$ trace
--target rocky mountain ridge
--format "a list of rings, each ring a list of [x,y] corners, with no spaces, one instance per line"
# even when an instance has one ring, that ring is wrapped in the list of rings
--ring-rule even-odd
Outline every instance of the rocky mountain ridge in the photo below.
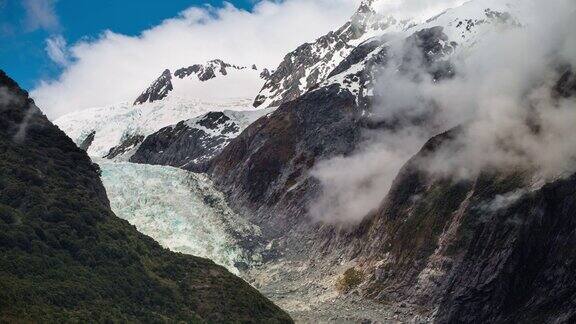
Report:
[[[177,69],[172,73],[169,69],[164,70],[162,74],[134,101],[134,105],[142,104],[148,102],[150,103],[164,99],[174,90],[174,84],[178,84],[185,80],[197,80],[200,82],[206,82],[218,78],[226,78],[230,73],[235,74],[239,72],[246,74],[246,72],[265,80],[270,72],[266,69],[258,70],[257,66],[253,65],[249,68],[244,66],[240,66],[227,63],[219,59],[215,59],[202,64],[194,64],[190,66]]]
[[[267,108],[250,111],[236,111],[210,112],[202,116],[179,122],[175,125],[168,126],[146,137],[141,144],[130,158],[130,162],[149,164],[169,165],[193,171],[202,171],[207,163],[227,146],[232,139],[236,137],[247,127],[259,118],[271,112]]]
[[[449,45],[460,51],[467,51],[486,35],[501,25],[520,25],[521,23],[514,15],[518,7],[498,1],[489,1],[481,4],[477,1],[471,1],[457,8],[448,9],[440,14],[422,22],[407,18],[401,19],[381,12],[379,0],[363,0],[351,19],[338,29],[319,38],[314,42],[304,44],[287,54],[276,70],[272,73],[255,100],[254,106],[273,107],[296,98],[325,82],[339,83],[359,92],[367,81],[355,74],[366,67],[368,71],[373,64],[369,62],[362,62],[369,54],[376,55],[376,43],[387,43],[377,39],[383,35],[398,35],[396,37],[405,38],[419,30],[441,26],[447,35]],[[333,77],[344,72],[342,64],[350,66],[351,60],[357,65],[352,75],[341,75],[339,79]],[[369,48],[373,49],[368,53],[358,54]]]
[[[382,17],[374,11],[371,0],[364,0],[355,14],[342,27],[319,38],[314,42],[304,44],[286,55],[278,67],[270,76],[253,103],[255,107],[264,106],[262,107],[278,106],[282,103],[295,99],[311,88],[324,80],[334,68],[347,57],[357,44],[368,38],[372,34],[382,32],[399,23],[392,17]]]

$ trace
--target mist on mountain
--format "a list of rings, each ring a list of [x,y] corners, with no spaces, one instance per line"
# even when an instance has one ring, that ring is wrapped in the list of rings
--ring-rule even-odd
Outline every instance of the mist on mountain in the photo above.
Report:
[[[499,32],[486,35],[473,49],[450,59],[454,76],[438,81],[423,62],[422,53],[416,49],[412,50],[404,39],[390,39],[390,60],[378,69],[374,90],[375,102],[370,112],[372,121],[393,123],[394,127],[379,131],[365,131],[366,139],[353,155],[323,161],[314,168],[313,174],[323,184],[323,195],[309,207],[316,220],[332,223],[357,223],[381,204],[400,169],[422,146],[430,137],[462,125],[464,129],[453,144],[422,162],[421,168],[436,175],[458,178],[468,178],[488,169],[525,169],[530,171],[534,178],[533,182],[550,180],[576,171],[576,139],[572,127],[576,121],[576,111],[573,99],[560,97],[554,90],[559,80],[575,66],[575,16],[576,4],[570,1],[557,0],[550,2],[526,1],[519,8],[525,22],[512,26],[501,26]],[[407,67],[406,57],[412,58]]]

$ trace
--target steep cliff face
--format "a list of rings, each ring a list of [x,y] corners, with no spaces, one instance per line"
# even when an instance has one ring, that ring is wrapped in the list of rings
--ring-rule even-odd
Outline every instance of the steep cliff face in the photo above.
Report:
[[[262,224],[265,232],[277,234],[293,229],[308,221],[300,216],[306,215],[306,201],[312,198],[315,186],[314,182],[308,177],[307,172],[314,164],[316,159],[349,152],[360,139],[359,114],[354,97],[349,91],[339,91],[337,85],[312,91],[293,101],[284,104],[268,117],[261,118],[251,125],[238,137],[233,140],[210,164],[208,172],[223,191],[227,193],[237,208],[247,208],[257,224]],[[271,212],[269,208],[274,208],[276,212]]]
[[[487,171],[471,179],[461,180],[441,177],[422,171],[422,163],[432,154],[458,136],[459,129],[435,137],[404,167],[382,206],[353,233],[345,235],[342,241],[350,256],[360,261],[369,277],[364,288],[365,295],[384,301],[411,302],[427,308],[429,313],[436,311],[435,320],[440,323],[511,322],[572,322],[576,315],[575,252],[571,247],[576,239],[576,223],[572,210],[576,204],[574,193],[575,176],[553,182],[539,189],[530,189],[528,174],[521,170]]]
[[[125,322],[141,321],[148,322],[181,321],[189,322],[264,321],[291,322],[290,318],[246,283],[211,261],[168,251],[113,214],[99,176],[100,169],[62,131],[52,125],[22,90],[2,72],[0,72],[0,184],[0,321],[82,322],[97,321]]]
[[[576,254],[573,247],[576,242],[576,222],[573,211],[576,206],[576,175],[568,179],[554,182],[535,192],[526,195],[509,207],[486,216],[470,229],[469,243],[461,263],[455,268],[448,284],[448,289],[440,304],[437,321],[443,323],[459,321],[464,322],[563,322],[568,323],[576,321]]]
[[[159,78],[152,83],[146,91],[145,91],[135,100],[134,105],[143,103],[148,102],[152,102],[164,99],[169,93],[169,92],[173,90],[173,86],[171,81],[173,77],[169,69],[165,69]]]

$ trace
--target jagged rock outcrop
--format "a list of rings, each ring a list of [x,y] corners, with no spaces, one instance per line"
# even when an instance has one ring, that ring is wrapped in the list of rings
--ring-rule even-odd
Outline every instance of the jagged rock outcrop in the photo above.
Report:
[[[562,75],[559,81],[556,85],[554,89],[558,95],[567,98],[576,95],[576,75],[571,69],[567,69]]]
[[[195,64],[190,66],[177,69],[172,73],[168,68],[135,100],[134,105],[142,104],[146,102],[150,103],[162,100],[167,97],[169,93],[175,89],[174,83],[180,80],[192,78],[196,78],[201,82],[209,81],[218,77],[227,77],[230,71],[236,71],[249,70],[244,66],[240,66],[227,63],[219,59],[209,61],[204,64]],[[265,80],[269,77],[269,73],[267,69],[263,69],[260,75],[261,79]],[[251,70],[259,71],[255,64],[253,65]]]
[[[169,92],[173,90],[172,79],[172,74],[168,68],[148,87],[148,89],[141,94],[134,102],[134,105],[141,104],[148,102],[152,102],[163,99],[167,96]]]
[[[211,112],[199,117],[177,123],[179,124],[166,127],[146,137],[135,153],[130,158],[131,162],[148,164],[167,165],[178,167],[193,171],[204,171],[207,162],[216,155],[221,152],[232,139],[236,137],[251,123],[269,111],[263,110],[255,110],[251,111],[235,111]]]
[[[206,81],[215,78],[218,72],[221,75],[225,76],[228,74],[227,69],[230,68],[238,70],[244,69],[246,67],[242,67],[223,62],[222,60],[216,59],[208,62],[204,65],[200,64],[195,64],[186,68],[181,68],[175,71],[174,76],[182,79],[188,77],[193,74],[197,76],[200,81]]]
[[[224,134],[219,136],[212,136],[199,128],[190,127],[185,120],[173,126],[166,127],[147,137],[135,153],[130,159],[130,162],[157,165],[166,165],[188,169],[197,170],[203,163],[219,152],[229,139]],[[230,129],[231,132],[236,129]]]
[[[88,134],[88,135],[78,146],[81,150],[86,151],[87,151],[94,140],[96,132],[94,131]]]
[[[372,5],[373,0],[364,0],[352,18],[336,31],[332,31],[313,42],[304,44],[286,55],[278,67],[271,75],[256,98],[254,104],[255,108],[262,105],[266,107],[277,106],[285,102],[295,99],[326,79],[330,72],[343,60],[347,57],[357,44],[362,42],[367,34],[385,30],[391,26],[399,23],[394,18],[382,16],[376,13]]]
[[[245,282],[209,260],[171,252],[114,215],[99,177],[100,168],[61,131],[46,118],[16,83],[0,71],[0,189],[0,322],[230,322],[243,321],[292,323],[290,317]]]
[[[137,135],[131,135],[126,137],[121,143],[121,144],[110,149],[110,151],[103,157],[109,159],[114,159],[118,157],[125,156],[132,156],[133,152],[138,149],[140,145],[144,140],[144,136],[136,134]]]

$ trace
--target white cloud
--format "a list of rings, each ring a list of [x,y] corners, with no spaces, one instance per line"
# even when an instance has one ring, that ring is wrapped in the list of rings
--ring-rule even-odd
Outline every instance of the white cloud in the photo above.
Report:
[[[434,1],[426,0],[374,0],[374,8],[380,13],[386,15],[391,15],[400,19],[413,19],[417,21],[421,21],[432,17],[440,13],[449,8],[455,8],[469,1],[470,0],[432,0]]]
[[[531,172],[533,182],[548,181],[576,172],[576,109],[576,100],[559,98],[551,91],[568,65],[576,72],[576,3],[572,0],[554,0],[547,2],[535,0],[517,0],[523,5],[524,15],[531,18],[522,27],[499,29],[494,33],[487,34],[475,45],[473,50],[453,59],[456,75],[453,79],[436,82],[426,76],[428,71],[416,69],[417,77],[411,74],[401,76],[397,68],[404,55],[391,55],[389,64],[376,80],[374,92],[377,98],[371,112],[380,120],[401,120],[407,116],[425,118],[426,123],[405,121],[393,130],[371,137],[352,155],[334,158],[316,165],[313,174],[323,185],[323,193],[309,208],[314,219],[326,222],[358,223],[370,212],[382,206],[382,202],[405,162],[417,152],[430,137],[459,125],[465,126],[452,145],[446,145],[418,165],[422,170],[432,174],[462,179],[472,179],[482,172],[490,170],[519,170]],[[417,53],[408,57],[418,57]]]
[[[55,11],[55,6],[56,0],[22,0],[22,4],[26,12],[26,16],[24,21],[26,29],[33,31],[39,29],[44,29],[50,31],[57,30],[60,26],[59,19]]]
[[[260,66],[275,68],[280,62],[284,55],[306,41],[310,41],[341,25],[351,16],[358,4],[359,0],[286,0],[282,2],[266,0],[257,3],[251,13],[228,4],[221,8],[208,7],[187,9],[177,17],[167,20],[136,37],[132,37],[108,31],[103,32],[97,40],[83,40],[71,46],[70,51],[72,62],[56,80],[44,80],[31,92],[40,107],[52,118],[76,110],[131,100],[166,68],[176,68],[216,58],[242,65],[256,64]]]
[[[45,49],[50,59],[60,66],[66,66],[70,64],[66,41],[61,35],[57,35],[46,39],[46,45]]]

